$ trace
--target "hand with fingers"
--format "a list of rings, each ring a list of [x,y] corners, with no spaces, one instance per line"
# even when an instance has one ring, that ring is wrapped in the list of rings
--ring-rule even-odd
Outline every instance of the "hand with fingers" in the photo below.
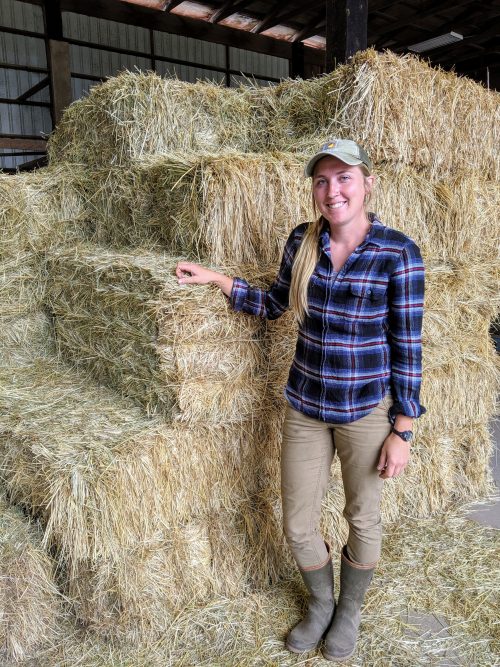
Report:
[[[230,296],[233,284],[233,279],[223,274],[206,268],[198,264],[181,260],[177,265],[175,270],[179,285],[197,284],[201,285],[214,284],[219,287],[226,296]]]
[[[386,479],[398,476],[403,472],[408,462],[410,454],[410,444],[404,441],[396,434],[391,431],[384,442],[377,467],[380,472],[379,478]]]

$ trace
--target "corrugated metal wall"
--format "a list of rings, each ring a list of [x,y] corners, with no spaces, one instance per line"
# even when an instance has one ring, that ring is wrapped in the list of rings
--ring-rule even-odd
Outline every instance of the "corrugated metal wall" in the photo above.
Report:
[[[44,32],[43,12],[41,7],[22,2],[18,2],[14,0],[1,0],[0,7],[0,25],[7,27],[16,28],[34,32]]]
[[[186,81],[209,80],[223,85],[229,81],[231,86],[246,85],[249,79],[258,85],[267,85],[288,76],[289,64],[287,60],[186,37],[67,12],[63,14],[63,35],[70,43],[70,63],[72,75],[72,95],[75,100],[86,94],[100,79],[115,75],[124,69],[148,71],[154,68],[160,76],[175,77]],[[0,98],[14,100],[45,78],[47,65],[42,7],[15,0],[1,0],[0,5],[0,82]],[[20,134],[28,136],[39,136],[52,130],[50,109],[46,106],[30,106],[12,103],[0,103],[0,132],[4,134]],[[26,161],[31,156],[1,157],[5,150],[0,150],[0,167],[13,168]],[[30,102],[50,103],[50,90],[48,86],[29,98]],[[1,30],[3,26],[42,34],[40,37],[12,34]],[[42,71],[27,71],[15,68],[26,67]],[[91,45],[74,44],[74,40]]]
[[[28,136],[39,136],[43,132],[49,133],[52,128],[50,110],[45,107],[25,106],[17,104],[9,104],[1,103],[0,108],[0,134],[20,134]],[[38,38],[0,32],[0,62],[17,66],[40,68],[45,69],[47,65],[46,60],[45,42],[42,36]],[[41,7],[13,0],[0,0],[0,26],[9,27],[39,33],[44,31],[43,13]],[[0,71],[0,98],[14,100],[45,78],[47,73],[28,71],[14,68],[2,67]],[[21,156],[0,158],[0,167],[14,168],[32,158],[30,153]],[[50,88],[46,87],[30,98],[31,101],[50,102]],[[2,148],[1,154],[12,152]]]

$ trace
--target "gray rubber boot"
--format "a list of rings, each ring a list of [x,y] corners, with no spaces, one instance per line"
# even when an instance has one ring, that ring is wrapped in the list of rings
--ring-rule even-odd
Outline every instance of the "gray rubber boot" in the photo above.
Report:
[[[290,632],[286,641],[286,646],[291,652],[300,653],[311,651],[315,649],[322,639],[331,622],[335,608],[333,572],[331,557],[321,569],[304,571],[299,570],[310,595],[307,612],[304,618]]]
[[[349,658],[354,652],[356,644],[361,615],[360,611],[375,568],[355,565],[347,557],[346,547],[343,548],[341,560],[340,583],[340,592],[337,606],[332,624],[326,636],[322,654],[325,659],[336,662],[341,662]]]

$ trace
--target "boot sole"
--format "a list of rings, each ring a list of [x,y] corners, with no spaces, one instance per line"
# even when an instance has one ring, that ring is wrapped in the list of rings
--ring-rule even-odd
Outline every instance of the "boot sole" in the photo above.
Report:
[[[319,641],[315,644],[309,647],[303,648],[299,648],[292,645],[287,642],[285,645],[288,650],[293,653],[297,654],[308,653],[313,651],[316,650],[320,642]]]
[[[351,658],[355,651],[355,648],[352,652],[341,657],[337,656],[334,656],[329,654],[322,650],[322,654],[325,659],[329,661],[336,662],[338,663],[343,662]]]

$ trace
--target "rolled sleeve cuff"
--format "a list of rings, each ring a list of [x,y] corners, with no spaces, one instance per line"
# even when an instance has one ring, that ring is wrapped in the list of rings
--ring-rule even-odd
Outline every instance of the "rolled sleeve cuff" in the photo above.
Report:
[[[233,284],[231,292],[229,299],[230,303],[232,309],[236,311],[242,311],[248,293],[249,285],[245,280],[239,277],[235,277],[233,280]]]
[[[407,400],[405,401],[394,401],[391,410],[392,415],[402,414],[410,417],[417,418],[427,412],[426,408],[417,401],[413,400]]]

